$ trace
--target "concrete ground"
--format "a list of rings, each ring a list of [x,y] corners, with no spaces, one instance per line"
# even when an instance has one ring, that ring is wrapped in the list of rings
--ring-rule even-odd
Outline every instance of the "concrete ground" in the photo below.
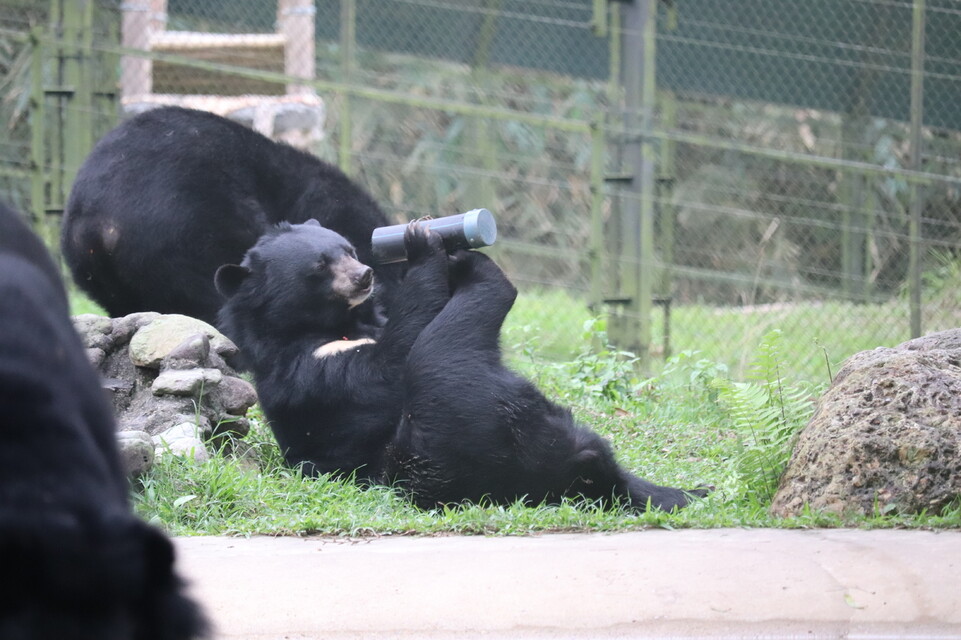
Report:
[[[216,627],[216,639],[248,639],[527,638],[783,638],[936,639],[961,638],[961,532],[821,530],[746,530],[720,529],[500,538],[467,537],[359,539],[198,537],[176,539],[179,567]]]

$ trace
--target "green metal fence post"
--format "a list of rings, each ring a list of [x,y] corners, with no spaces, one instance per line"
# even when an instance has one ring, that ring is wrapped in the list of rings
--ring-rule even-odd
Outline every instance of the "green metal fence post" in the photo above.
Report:
[[[856,171],[844,171],[839,174],[838,201],[841,207],[841,289],[846,299],[857,301],[866,293],[863,284],[866,280],[864,268],[867,249],[864,228],[863,216],[866,176]],[[842,114],[841,135],[841,155],[843,159],[862,160],[859,142],[866,121],[865,117],[857,112]]]
[[[615,120],[618,108],[622,108],[624,103],[624,88],[622,80],[622,58],[624,51],[621,7],[617,4],[608,2],[608,30],[609,56],[608,79],[605,90],[610,112],[604,115],[602,132],[608,164],[620,171],[624,163],[625,145],[615,141],[613,130],[622,127]],[[608,337],[613,344],[623,344],[624,324],[622,300],[623,296],[623,235],[621,226],[623,221],[623,199],[619,194],[610,201],[611,212],[604,229],[604,248],[609,257],[608,270],[603,274],[610,282],[601,294],[616,294],[613,300],[600,299],[601,303],[612,302],[603,308],[606,315]],[[609,182],[616,184],[622,180],[622,175],[608,175],[604,174],[604,186]]]
[[[643,66],[643,77],[641,97],[641,164],[635,178],[640,184],[640,253],[638,257],[638,277],[636,299],[636,310],[639,320],[636,352],[640,358],[641,366],[649,369],[650,357],[652,310],[655,269],[654,240],[655,194],[656,185],[654,169],[657,161],[657,151],[654,138],[650,134],[654,127],[654,114],[656,106],[656,27],[658,0],[647,0],[640,8],[645,11],[642,24]]]
[[[45,219],[49,212],[62,210],[64,183],[63,168],[64,112],[65,92],[63,88],[63,67],[62,60],[63,52],[62,41],[51,45],[50,52],[53,69],[52,78],[53,86],[43,90],[45,103],[49,95],[53,97],[53,111],[46,122],[50,125],[46,136],[49,144],[49,190],[44,214]],[[49,30],[56,38],[62,35],[62,7],[64,0],[51,0],[49,20]]]
[[[81,164],[93,144],[92,114],[93,110],[93,92],[89,76],[90,48],[92,31],[94,0],[73,0],[63,3],[63,39],[65,43],[61,58],[64,86],[67,96],[64,118],[65,135],[64,140],[64,190],[60,204],[64,202]]]
[[[873,210],[869,205],[871,199],[870,176],[858,171],[844,171],[839,174],[838,201],[842,207],[841,218],[841,288],[847,300],[860,301],[869,299],[871,288],[869,276],[871,269],[871,254],[868,243]],[[871,48],[862,53],[864,65],[856,70],[857,76],[853,86],[852,105],[847,112],[842,114],[841,131],[841,159],[862,162],[870,161],[865,152],[865,132],[871,123],[869,102],[877,86],[883,64],[878,50]],[[867,18],[872,22],[864,27],[871,29],[872,41],[880,41],[884,38],[883,21],[879,12]]]
[[[342,71],[342,82],[346,85],[351,85],[356,45],[356,0],[341,0],[340,48]],[[351,95],[348,90],[340,94],[339,128],[338,167],[349,175],[351,171],[352,137],[351,108]]]
[[[922,141],[924,84],[925,31],[925,0],[914,0],[913,7],[912,34],[910,122],[910,168],[916,171],[920,171],[923,150]],[[912,181],[910,189],[910,248],[909,263],[910,311],[910,329],[912,338],[922,334],[922,321],[921,278],[923,241],[921,223],[923,204],[922,187]]]
[[[660,141],[660,154],[657,167],[657,231],[658,245],[661,251],[661,265],[656,286],[657,291],[656,296],[663,309],[663,358],[667,359],[671,356],[670,337],[670,315],[673,292],[673,284],[675,257],[675,241],[676,211],[673,199],[676,180],[676,142],[664,139]],[[658,95],[661,108],[661,120],[663,128],[672,129],[676,126],[677,101],[673,91],[660,91]]]
[[[96,108],[93,115],[94,135],[95,141],[104,135],[117,124],[120,114],[120,104],[119,97],[121,57],[108,51],[101,51],[97,59],[97,69],[93,102]],[[109,22],[107,30],[103,37],[107,41],[115,44],[120,42],[121,36],[121,22],[118,16]]]
[[[638,357],[642,368],[648,368],[651,333],[651,312],[653,285],[654,176],[655,150],[652,136],[655,99],[655,44],[657,0],[636,0],[622,5],[623,43],[621,74],[624,96],[624,130],[627,135],[624,158],[630,169],[628,181],[623,190],[621,208],[623,241],[622,250],[623,266],[621,282],[626,306],[623,323],[613,337],[621,347],[634,352]]]
[[[468,163],[481,169],[478,175],[470,181],[467,191],[468,207],[495,207],[496,192],[491,176],[497,167],[497,146],[491,119],[482,117],[472,120],[471,135],[465,136],[469,143],[469,148],[472,152]],[[484,0],[485,13],[478,35],[476,48],[472,63],[472,80],[480,89],[480,104],[489,104],[493,101],[488,88],[492,81],[489,69],[491,48],[503,0]]]
[[[41,41],[41,27],[34,27],[30,32],[31,59],[31,87],[29,107],[30,111],[31,151],[31,209],[34,222],[39,226],[48,243],[52,239],[47,228],[46,211],[46,190],[47,176],[46,171],[47,161],[45,151],[45,101],[43,87],[43,75],[44,51]]]
[[[658,236],[663,266],[658,285],[658,295],[662,297],[670,296],[672,289],[673,267],[675,259],[675,235],[676,213],[673,201],[674,189],[676,181],[676,142],[664,139],[660,141],[660,153],[657,169],[657,196]],[[661,121],[664,128],[673,129],[676,125],[677,101],[674,92],[661,90],[658,94],[661,107]]]
[[[591,135],[591,162],[590,167],[591,213],[590,240],[589,239],[590,297],[589,302],[591,311],[596,314],[601,313],[604,297],[604,286],[606,271],[604,262],[605,235],[604,226],[604,195],[605,143],[606,131],[599,118],[592,122]]]
[[[608,20],[609,4],[608,0],[592,0],[592,9],[591,28],[594,35],[600,37],[608,37]]]

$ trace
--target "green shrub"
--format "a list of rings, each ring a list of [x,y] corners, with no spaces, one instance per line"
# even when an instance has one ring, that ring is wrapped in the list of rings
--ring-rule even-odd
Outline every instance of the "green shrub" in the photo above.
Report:
[[[759,503],[767,504],[773,499],[781,475],[789,460],[796,437],[813,412],[812,391],[807,385],[788,386],[781,376],[780,351],[782,334],[776,330],[766,334],[760,345],[749,372],[749,382],[736,382],[723,378],[715,378],[714,385],[718,392],[718,400],[727,410],[732,428],[739,438],[739,450],[734,459],[736,472],[745,491],[745,497]]]

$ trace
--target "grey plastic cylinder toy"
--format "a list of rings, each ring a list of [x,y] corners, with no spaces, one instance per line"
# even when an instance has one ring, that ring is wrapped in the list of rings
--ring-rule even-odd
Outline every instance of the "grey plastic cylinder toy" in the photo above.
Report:
[[[465,213],[426,220],[420,222],[440,235],[448,252],[452,252],[458,249],[478,248],[491,245],[495,242],[497,234],[496,222],[490,211],[485,208],[479,208]],[[383,264],[405,261],[407,258],[404,237],[408,224],[401,224],[377,228],[373,231],[371,241],[374,258],[378,263]]]

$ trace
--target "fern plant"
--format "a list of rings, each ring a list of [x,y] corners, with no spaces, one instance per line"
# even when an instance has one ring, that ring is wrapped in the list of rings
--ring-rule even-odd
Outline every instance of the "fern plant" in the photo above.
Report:
[[[732,426],[740,440],[740,452],[734,461],[736,470],[746,494],[762,504],[772,500],[782,473],[788,463],[793,445],[800,430],[806,423],[813,410],[811,391],[807,387],[786,385],[781,376],[780,356],[781,330],[774,330],[764,336],[749,370],[748,382],[737,382],[719,378],[715,380],[719,401],[728,411]]]

